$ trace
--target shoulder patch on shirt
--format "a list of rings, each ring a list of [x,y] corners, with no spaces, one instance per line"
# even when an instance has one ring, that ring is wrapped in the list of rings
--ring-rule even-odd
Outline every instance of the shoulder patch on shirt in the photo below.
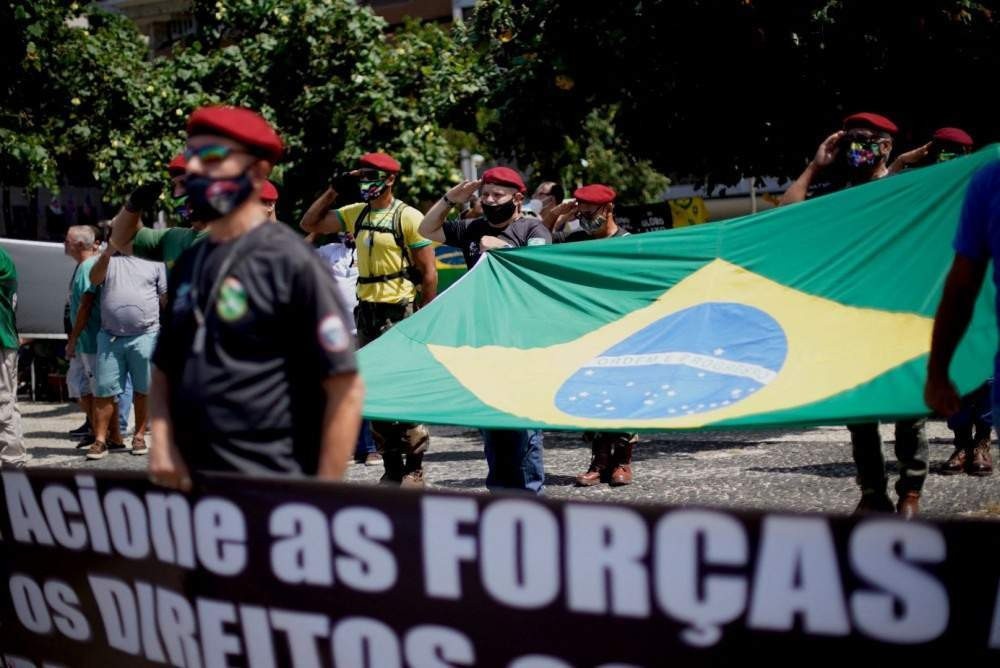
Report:
[[[527,240],[527,246],[531,246],[546,245],[547,243],[545,239],[536,237],[532,237]]]
[[[240,319],[248,312],[248,302],[246,290],[240,281],[234,277],[228,276],[223,282],[220,288],[216,306],[217,315],[225,321],[230,322]]]
[[[350,338],[341,318],[335,314],[329,314],[320,321],[317,331],[319,344],[326,350],[333,353],[345,351],[348,347]]]

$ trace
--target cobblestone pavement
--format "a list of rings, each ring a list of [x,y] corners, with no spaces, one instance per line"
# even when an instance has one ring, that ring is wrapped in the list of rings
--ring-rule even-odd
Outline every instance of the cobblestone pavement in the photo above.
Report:
[[[732,508],[849,513],[858,497],[847,429],[839,427],[823,427],[814,429],[644,434],[636,449],[634,465],[635,483],[625,487],[576,488],[572,478],[587,467],[590,453],[578,434],[554,432],[545,434],[546,495],[553,498],[648,503],[712,505]],[[80,411],[70,404],[22,403],[26,444],[34,457],[27,465],[87,469],[144,470],[147,458],[117,452],[98,462],[87,462],[65,434],[83,421]],[[939,475],[938,469],[951,452],[951,434],[941,421],[929,424],[932,467],[921,504],[926,515],[1000,517],[1000,473],[984,478]],[[424,463],[429,487],[485,492],[486,467],[477,431],[458,427],[432,427],[432,445]],[[369,485],[378,480],[383,468],[353,464],[348,471],[348,481]],[[881,427],[891,478],[895,477],[891,424]]]

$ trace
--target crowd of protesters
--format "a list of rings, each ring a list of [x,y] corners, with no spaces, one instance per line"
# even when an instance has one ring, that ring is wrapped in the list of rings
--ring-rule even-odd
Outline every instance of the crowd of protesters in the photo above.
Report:
[[[615,184],[582,184],[567,200],[559,182],[541,181],[530,196],[521,172],[499,165],[452,187],[423,214],[396,196],[403,166],[386,152],[366,152],[355,164],[336,173],[299,222],[305,241],[284,224],[273,225],[278,191],[268,177],[285,150],[279,134],[257,112],[235,107],[204,107],[189,116],[186,149],[169,162],[171,210],[176,226],[158,230],[142,226],[142,213],[154,211],[162,197],[159,184],[138,186],[111,223],[105,244],[93,226],[73,226],[66,232],[65,251],[77,264],[68,294],[67,319],[70,396],[79,401],[87,421],[76,431],[87,459],[100,459],[117,450],[150,455],[149,470],[154,483],[189,489],[193,472],[206,471],[340,478],[349,460],[384,468],[382,483],[419,488],[425,484],[424,455],[432,445],[424,424],[361,420],[362,385],[353,353],[433,301],[438,290],[434,243],[460,249],[470,269],[490,250],[616,238],[629,234],[615,220]],[[949,416],[956,447],[943,473],[991,474],[991,385],[961,400],[947,381],[948,361],[966,322],[988,258],[999,250],[989,221],[998,199],[994,176],[976,178],[963,218],[941,316],[952,326],[937,325],[927,394],[929,405]],[[789,186],[780,203],[791,204],[971,152],[973,139],[959,128],[942,128],[924,145],[891,159],[898,127],[883,115],[862,113],[846,117],[842,127],[823,141],[801,175]],[[849,425],[861,496],[856,510],[915,515],[929,466],[925,419],[896,422],[895,452],[901,468],[892,502],[878,422]],[[488,489],[542,493],[545,480],[542,431],[482,429]],[[4,464],[17,465],[25,460],[14,396],[16,389],[16,272],[0,249],[0,405]],[[627,485],[633,481],[632,458],[639,436],[625,432],[586,432],[591,459],[575,478],[578,486]],[[131,444],[125,443],[130,404],[135,409]]]

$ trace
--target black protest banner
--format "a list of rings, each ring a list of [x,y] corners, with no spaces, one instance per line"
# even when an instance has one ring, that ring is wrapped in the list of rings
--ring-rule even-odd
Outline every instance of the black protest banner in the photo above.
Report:
[[[201,479],[196,493],[186,496],[154,487],[137,475],[36,471],[2,473],[0,634],[4,656],[12,666],[141,665],[214,666],[496,666],[528,668],[801,663],[850,658],[926,662],[935,657],[994,658],[1000,645],[997,560],[1000,555],[1000,524],[972,522],[905,523],[890,517],[847,518],[812,515],[731,513],[724,510],[557,502],[524,497],[420,493],[369,487],[219,476]]]
[[[673,227],[671,210],[669,203],[665,201],[639,205],[623,205],[615,207],[615,220],[618,225],[629,232],[634,234],[669,229]]]

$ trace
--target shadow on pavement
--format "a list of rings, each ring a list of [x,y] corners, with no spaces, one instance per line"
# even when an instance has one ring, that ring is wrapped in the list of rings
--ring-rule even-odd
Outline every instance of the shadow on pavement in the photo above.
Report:
[[[828,478],[848,478],[856,476],[856,468],[853,462],[843,462],[841,463],[830,463],[785,467],[753,467],[746,469],[747,471],[765,473],[777,473],[807,475],[811,475]]]
[[[441,479],[428,475],[429,481],[436,487],[469,490],[473,490],[478,489],[485,492],[485,477],[480,477],[457,479]]]
[[[53,406],[45,410],[35,411],[22,411],[22,417],[38,418],[59,417],[69,415],[74,413],[78,413],[81,420],[83,420],[83,413],[77,404],[73,403],[66,403]],[[31,407],[39,405],[31,402],[18,402],[21,407]]]
[[[481,461],[485,462],[485,456],[481,450],[473,451],[447,451],[435,452],[433,449],[426,453],[424,458],[426,462],[435,463],[456,462],[477,461]]]
[[[67,433],[60,431],[35,431],[33,432],[26,432],[23,434],[23,438],[28,439],[46,439],[63,440],[70,444],[77,442],[77,440],[70,437]]]
[[[81,461],[84,461],[85,448],[61,447],[37,447],[33,446],[28,448],[28,452],[36,459],[44,457],[55,456],[68,456],[79,455]]]

